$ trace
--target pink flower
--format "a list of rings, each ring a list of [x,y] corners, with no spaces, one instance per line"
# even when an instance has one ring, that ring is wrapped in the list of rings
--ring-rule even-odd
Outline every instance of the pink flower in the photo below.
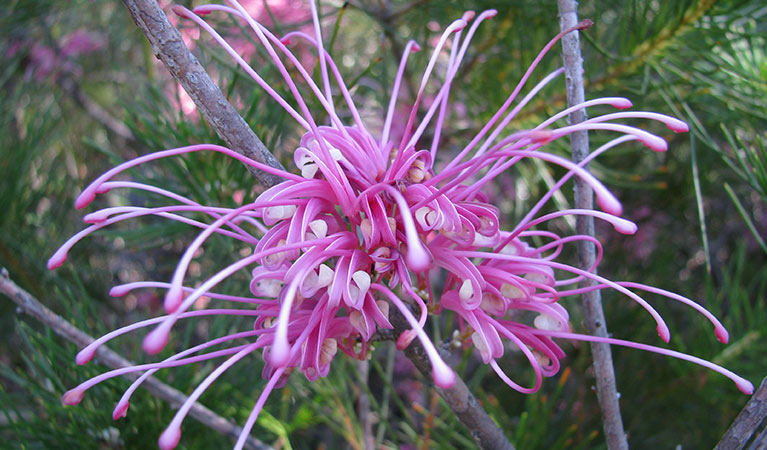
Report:
[[[450,24],[437,41],[400,136],[392,141],[393,118],[405,63],[419,45],[409,41],[401,61],[382,130],[374,133],[365,126],[333,59],[324,50],[316,6],[311,2],[314,35],[296,31],[279,38],[252,18],[238,1],[230,0],[232,7],[205,4],[192,11],[176,5],[173,12],[206,30],[255,81],[306,130],[293,157],[299,175],[268,167],[219,146],[202,144],[159,152],[132,160],[105,173],[84,190],[74,205],[83,209],[98,195],[115,188],[141,189],[164,196],[176,203],[158,208],[131,207],[107,208],[84,216],[91,225],[64,244],[49,260],[50,269],[62,265],[71,246],[93,231],[129,218],[155,214],[203,229],[182,257],[171,282],[142,282],[114,287],[111,294],[120,296],[136,288],[167,288],[164,304],[167,315],[133,324],[106,335],[78,353],[77,363],[86,364],[100,345],[119,335],[148,326],[155,327],[144,339],[144,350],[155,355],[167,345],[172,327],[178,320],[209,315],[242,315],[255,318],[254,328],[218,338],[183,351],[163,361],[109,372],[87,381],[63,395],[65,404],[77,404],[88,388],[105,379],[128,372],[146,371],[127,391],[113,412],[114,418],[125,416],[131,394],[147,376],[159,369],[220,357],[229,357],[199,384],[159,439],[160,448],[171,449],[179,443],[182,422],[193,403],[227,368],[260,349],[267,364],[262,375],[268,382],[245,425],[235,448],[241,448],[271,391],[284,383],[290,371],[298,370],[311,381],[326,375],[339,351],[353,358],[365,358],[371,338],[379,328],[391,328],[389,310],[396,307],[412,327],[397,339],[401,349],[417,338],[423,344],[433,367],[434,383],[445,388],[452,386],[456,374],[440,357],[423,328],[428,316],[454,310],[457,321],[451,324],[508,385],[524,393],[538,390],[544,376],[555,375],[565,354],[553,339],[600,341],[642,349],[696,362],[730,377],[744,393],[754,390],[748,381],[717,365],[677,352],[623,340],[580,335],[570,330],[568,312],[559,300],[588,290],[613,288],[643,306],[656,322],[660,337],[668,342],[670,331],[658,313],[635,290],[652,293],[689,305],[710,320],[720,341],[727,342],[727,333],[719,321],[701,306],[679,295],[637,283],[615,282],[557,260],[565,246],[584,239],[595,243],[601,260],[601,244],[590,236],[566,236],[535,229],[537,225],[569,215],[587,215],[610,223],[619,233],[634,234],[636,225],[620,217],[622,206],[609,191],[580,165],[542,150],[550,142],[580,130],[605,130],[619,135],[592,153],[589,160],[621,143],[635,140],[656,151],[666,151],[667,144],[661,137],[614,121],[633,118],[660,121],[676,132],[687,131],[686,123],[663,114],[631,111],[601,114],[575,126],[557,125],[571,110],[589,107],[627,109],[632,103],[625,98],[598,98],[558,113],[531,130],[504,131],[520,110],[547,84],[563,73],[561,68],[547,75],[522,99],[516,98],[541,59],[565,32],[558,34],[541,52],[504,104],[456,156],[440,154],[440,137],[454,78],[478,26],[496,12],[470,13]],[[283,177],[285,181],[264,191],[256,200],[234,209],[201,205],[175,193],[144,184],[111,180],[120,172],[152,160],[197,151],[218,151],[252,166]],[[500,212],[483,193],[485,186],[516,163],[530,157],[563,167],[568,171],[516,226],[504,230]],[[200,15],[225,12],[246,22],[283,76],[293,98],[283,99]],[[185,274],[196,253],[214,232],[253,246],[253,253],[220,270],[195,289],[184,285]],[[538,215],[545,202],[574,175],[592,186],[602,211],[570,210]],[[508,343],[524,352],[537,379],[527,388],[511,380],[496,363]],[[244,267],[252,270],[251,297],[236,297],[211,291],[222,281]],[[416,122],[416,113],[440,54],[450,48],[442,83],[422,120]],[[288,46],[301,40],[317,50],[321,80],[317,83]],[[201,296],[246,306],[238,309],[191,309]],[[329,118],[327,124],[317,124],[304,98],[313,95]],[[304,93],[290,76],[286,61],[298,70]],[[428,127],[434,136],[425,147],[417,146]],[[189,218],[184,213],[200,213],[210,218],[208,223]],[[587,279],[597,283],[589,288],[577,288],[577,282]],[[432,275],[442,270],[445,283],[439,286]],[[534,235],[546,243],[538,247],[531,244]],[[341,109],[351,117],[350,124],[341,120]],[[246,344],[231,345],[232,340],[245,338]]]

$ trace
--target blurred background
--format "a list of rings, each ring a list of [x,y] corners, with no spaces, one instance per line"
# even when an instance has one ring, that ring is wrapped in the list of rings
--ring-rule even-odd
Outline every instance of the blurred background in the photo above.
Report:
[[[670,348],[714,361],[758,384],[767,373],[767,244],[767,8],[761,0],[680,0],[672,2],[582,0],[579,13],[596,24],[582,35],[587,97],[627,96],[636,108],[674,115],[691,124],[691,133],[674,134],[657,124],[635,123],[668,139],[670,151],[659,155],[633,142],[601,157],[591,168],[624,203],[625,216],[640,225],[636,236],[622,237],[605,226],[597,230],[607,252],[599,272],[611,279],[636,281],[674,291],[699,301],[719,317],[730,331],[730,345],[720,345],[707,321],[688,308],[648,295],[673,330]],[[145,279],[168,280],[181,253],[197,233],[185,226],[151,219],[132,221],[101,231],[77,245],[61,270],[47,272],[45,262],[60,244],[84,226],[72,202],[81,189],[110,166],[148,152],[200,142],[221,143],[158,60],[121,2],[114,0],[6,0],[0,7],[0,99],[0,263],[15,281],[63,317],[93,336],[159,313],[161,292],[137,291],[123,298],[108,297],[111,285]],[[446,155],[467,142],[503,102],[540,49],[558,32],[556,1],[363,0],[346,2],[321,1],[326,42],[372,129],[379,130],[401,53],[409,38],[430,49],[445,27],[467,9],[497,8],[498,15],[480,27],[450,94],[452,104],[443,141]],[[113,423],[110,411],[129,382],[117,378],[92,389],[78,407],[62,407],[60,394],[104,369],[97,364],[75,366],[76,348],[17,310],[4,296],[0,300],[0,446],[15,448],[151,448],[173,414],[170,407],[141,390],[134,396],[128,416]],[[389,342],[379,343],[364,380],[354,361],[336,357],[329,377],[310,384],[298,374],[272,395],[252,434],[277,448],[365,448],[356,398],[367,394],[376,448],[468,448],[472,439],[429,386]],[[619,347],[613,350],[625,426],[633,449],[710,448],[717,442],[748,398],[723,376],[684,362]],[[566,368],[529,397],[510,389],[467,352],[456,370],[519,449],[604,448],[588,345],[564,342]],[[285,166],[292,168],[292,152],[300,135],[297,125],[206,36],[182,21],[184,39],[250,125]],[[152,182],[203,203],[230,207],[253,199],[262,190],[242,166],[219,155],[194,155],[149,164],[129,172],[132,179]],[[202,403],[237,423],[243,423],[263,386],[260,355],[234,367],[202,397]],[[518,220],[560,174],[556,168],[531,162],[500,178],[491,194],[510,225]],[[632,301],[608,291],[603,299],[613,337],[660,345],[652,319]],[[308,5],[300,0],[243,0],[255,18],[279,32],[311,29]],[[227,16],[213,15],[210,20],[280,93],[288,90],[254,38]],[[564,82],[560,77],[537,95],[508,129],[530,128],[565,107]],[[244,250],[223,239],[212,241],[191,268],[192,277],[203,278]],[[179,346],[237,327],[229,317],[179,327],[174,336]],[[212,363],[159,372],[158,377],[187,393],[216,366]],[[179,448],[227,448],[228,439],[189,420]],[[400,101],[405,112],[431,52],[411,55]],[[133,361],[146,361],[138,334],[116,340],[109,346]],[[152,204],[156,199],[115,191],[96,200],[99,206]],[[544,59],[523,93],[561,64],[558,46]],[[522,355],[510,354],[507,364],[523,383],[533,378]],[[244,271],[221,288],[232,294],[247,293],[248,274]],[[577,330],[582,330],[577,298],[564,300]],[[572,201],[569,185],[549,208],[558,210]],[[591,133],[592,149],[613,137],[608,133]],[[299,56],[311,66],[314,53],[298,46]],[[568,156],[567,140],[549,148]],[[566,232],[568,222],[551,224]],[[179,1],[190,8],[203,2]],[[428,89],[437,92],[439,77]]]

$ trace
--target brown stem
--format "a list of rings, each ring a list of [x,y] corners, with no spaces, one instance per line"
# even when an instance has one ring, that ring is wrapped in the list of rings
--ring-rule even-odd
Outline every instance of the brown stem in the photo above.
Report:
[[[34,297],[11,280],[6,268],[0,268],[0,291],[17,304],[22,312],[35,318],[65,339],[81,347],[89,344],[95,340],[43,305]],[[240,435],[242,428],[228,421],[198,402],[191,406],[189,415],[204,425],[224,435],[236,440]],[[146,389],[153,395],[167,402],[174,408],[178,408],[189,398],[179,391],[150,376],[142,385]],[[102,346],[96,353],[99,362],[112,369],[134,366],[135,364],[112,350]],[[271,448],[255,438],[249,437],[244,448],[255,450],[266,450]],[[123,375],[134,381],[139,375],[135,373]]]
[[[508,440],[501,429],[493,421],[460,377],[456,377],[456,381],[452,388],[444,389],[434,385],[435,389],[445,401],[448,406],[470,433],[476,444],[482,449],[505,450],[514,450],[513,446]],[[405,354],[426,379],[432,380],[432,367],[428,357],[421,343],[416,339],[404,350]],[[390,314],[390,320],[394,327],[394,334],[399,335],[406,330],[411,329],[404,316],[397,309],[391,309]],[[450,355],[445,349],[439,348],[440,356],[447,361]]]
[[[196,58],[185,45],[179,31],[171,25],[166,16],[155,0],[123,0],[135,22],[148,38],[156,57],[162,61],[171,74],[190,96],[205,119],[230,148],[248,157],[273,167],[282,169],[281,165],[227,100],[219,88],[212,80]],[[248,167],[258,181],[265,186],[272,186],[282,181],[279,177]]]
[[[607,445],[610,450],[620,450],[629,449],[622,421],[610,346],[606,343],[591,343],[596,378],[597,394],[603,418],[603,424]],[[565,72],[567,99],[568,107],[585,102],[582,58],[578,31],[573,31],[562,38],[562,55]],[[591,335],[607,337],[608,333],[599,289],[582,294],[586,328]],[[558,0],[560,26],[562,30],[576,25],[578,21],[576,0]],[[573,161],[580,162],[590,154],[588,134],[585,130],[571,134],[571,145]],[[575,178],[575,207],[579,209],[593,209],[593,190],[580,178]],[[593,266],[595,259],[595,245],[591,242],[583,240],[578,243],[580,267],[586,269]],[[580,215],[576,219],[576,230],[579,235],[594,236],[594,222],[592,217]],[[569,124],[576,124],[586,120],[587,115],[584,109],[579,109],[569,115]],[[581,284],[586,286],[596,282],[585,281]]]
[[[762,449],[767,447],[767,378],[764,378],[759,388],[749,401],[735,420],[717,445],[714,450],[739,450],[744,448],[750,443],[749,449]]]

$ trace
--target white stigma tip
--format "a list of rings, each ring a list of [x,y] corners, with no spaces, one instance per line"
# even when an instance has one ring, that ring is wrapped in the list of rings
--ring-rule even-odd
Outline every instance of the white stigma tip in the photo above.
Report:
[[[561,325],[559,321],[548,315],[544,314],[540,314],[534,318],[534,324],[535,328],[542,330],[553,331],[562,331]]]
[[[176,426],[172,424],[163,432],[158,440],[158,445],[161,450],[171,450],[175,448],[178,444],[180,440],[181,436],[181,432],[180,427]]]
[[[317,238],[323,238],[327,236],[327,232],[328,228],[327,221],[320,219],[312,221],[308,224],[309,227]]]
[[[318,283],[320,287],[324,287],[329,286],[332,280],[334,275],[334,271],[325,264],[320,264],[318,274]]]
[[[264,213],[264,218],[271,220],[279,220],[291,218],[298,208],[294,205],[285,205],[279,206],[267,207]]]
[[[371,279],[369,274],[365,272],[360,270],[353,273],[352,278],[355,282],[359,288],[361,293],[367,292],[369,288],[371,283]]]
[[[467,279],[468,280],[464,280],[459,290],[459,298],[464,302],[470,299],[474,294],[474,289],[471,281]]]

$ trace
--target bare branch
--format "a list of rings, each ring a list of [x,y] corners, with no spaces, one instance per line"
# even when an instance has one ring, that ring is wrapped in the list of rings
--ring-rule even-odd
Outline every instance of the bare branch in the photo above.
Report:
[[[13,282],[5,268],[0,268],[0,291],[17,304],[22,312],[35,318],[65,339],[81,347],[90,344],[94,339],[71,324],[40,303],[37,299]],[[192,406],[189,415],[204,425],[224,435],[236,440],[240,435],[242,428],[226,420],[198,402]],[[174,408],[178,408],[189,398],[181,392],[150,376],[142,385],[153,395],[167,402]],[[98,360],[106,366],[113,369],[136,365],[112,350],[102,346],[96,353]],[[253,450],[265,450],[273,448],[250,436],[244,447]],[[134,381],[139,375],[135,373],[122,375]]]
[[[123,0],[138,27],[142,30],[150,42],[154,53],[164,64],[171,74],[181,85],[191,98],[205,119],[230,148],[248,157],[273,167],[282,169],[281,165],[227,100],[219,88],[208,75],[197,59],[185,45],[179,31],[171,25],[166,16],[155,0]],[[282,181],[279,177],[248,167],[260,183],[268,188]]]
[[[745,448],[750,443],[749,449],[764,449],[767,445],[767,378],[764,378],[759,388],[749,401],[735,420],[717,445],[714,450],[739,450]]]
[[[608,344],[593,342],[591,346],[593,356],[598,398],[603,418],[603,426],[608,447],[612,450],[619,450],[629,449],[622,421],[610,346]],[[567,98],[568,106],[577,105],[585,101],[582,61],[578,30],[565,35],[562,39],[562,57],[565,70]],[[607,337],[608,333],[599,289],[582,294],[587,331],[594,336]],[[560,26],[562,30],[576,25],[578,21],[576,0],[558,0]],[[585,130],[571,134],[571,145],[573,161],[580,162],[590,153],[588,134]],[[580,178],[575,178],[575,207],[581,209],[593,209],[593,190]],[[595,246],[591,241],[582,240],[577,243],[581,269],[592,267],[595,260]],[[594,221],[592,217],[580,215],[576,219],[576,230],[578,234],[594,236]],[[586,120],[588,116],[583,108],[571,113],[568,119],[571,124],[576,124]],[[583,285],[594,283],[594,281],[584,281]]]

